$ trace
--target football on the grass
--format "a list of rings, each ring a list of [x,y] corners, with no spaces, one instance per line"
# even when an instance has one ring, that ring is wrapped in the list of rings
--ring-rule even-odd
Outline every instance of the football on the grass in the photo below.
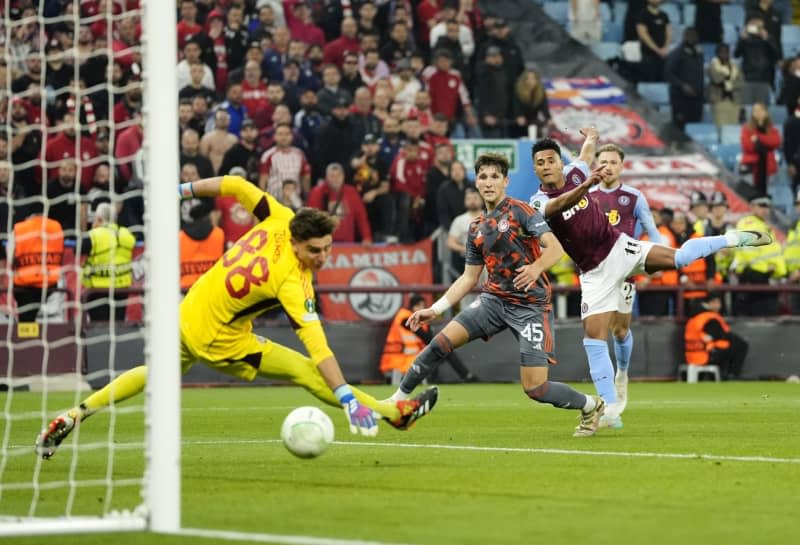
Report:
[[[313,458],[322,454],[334,440],[334,427],[330,418],[319,408],[311,406],[295,408],[284,420],[281,431],[281,437],[285,446],[291,453],[300,458]]]

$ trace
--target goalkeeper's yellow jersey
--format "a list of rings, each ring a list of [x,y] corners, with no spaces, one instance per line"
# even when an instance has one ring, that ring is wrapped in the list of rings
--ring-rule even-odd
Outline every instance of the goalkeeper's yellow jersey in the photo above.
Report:
[[[315,365],[332,355],[315,308],[315,297],[312,285],[312,271],[301,264],[292,249],[289,223],[295,213],[244,179],[236,176],[224,176],[221,188],[221,194],[234,196],[261,221],[238,240],[191,288],[180,306],[181,340],[194,356],[208,361],[239,360],[248,355],[262,350],[261,342],[252,332],[252,320],[260,313],[281,306]]]

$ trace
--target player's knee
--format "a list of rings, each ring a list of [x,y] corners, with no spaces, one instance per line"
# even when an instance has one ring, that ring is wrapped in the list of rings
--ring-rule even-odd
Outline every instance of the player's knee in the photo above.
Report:
[[[620,342],[624,341],[628,334],[629,330],[630,329],[626,326],[617,325],[613,327],[612,332],[613,336]]]
[[[531,388],[525,389],[526,395],[534,401],[541,402],[542,399],[546,394],[549,388],[549,382],[545,381]]]
[[[453,345],[448,336],[440,332],[433,339],[431,343],[431,348],[436,356],[439,358],[444,358],[452,352],[453,352]]]

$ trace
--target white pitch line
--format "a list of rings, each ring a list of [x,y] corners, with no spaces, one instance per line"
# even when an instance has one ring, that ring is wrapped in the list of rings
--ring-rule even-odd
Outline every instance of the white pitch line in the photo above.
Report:
[[[800,458],[782,458],[763,456],[741,456],[719,455],[703,453],[675,453],[623,451],[600,451],[569,449],[541,448],[507,447],[488,447],[465,445],[424,444],[412,443],[387,443],[355,441],[351,442],[334,441],[334,444],[345,446],[367,446],[397,448],[409,448],[455,450],[486,452],[499,452],[593,456],[629,457],[636,458],[691,459],[698,459],[712,461],[751,462],[777,463],[800,464]],[[199,441],[185,441],[184,444],[203,445],[226,444],[277,443],[282,441],[275,439],[267,440]]]
[[[174,535],[190,536],[202,538],[209,538],[229,540],[290,545],[410,545],[406,544],[373,541],[327,538],[310,536],[292,535],[264,534],[192,528],[181,528]]]

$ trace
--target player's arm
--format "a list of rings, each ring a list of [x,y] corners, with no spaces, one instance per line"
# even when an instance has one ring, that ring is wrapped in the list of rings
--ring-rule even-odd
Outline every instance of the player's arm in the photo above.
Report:
[[[453,283],[443,296],[430,307],[417,311],[407,320],[406,324],[412,331],[416,331],[421,324],[430,322],[456,304],[476,286],[480,278],[484,266],[482,263],[479,265],[467,263],[464,271]]]
[[[578,159],[587,165],[591,165],[595,157],[596,145],[599,139],[599,132],[593,127],[584,127],[578,130],[585,138]]]
[[[548,200],[544,204],[544,211],[540,210],[545,218],[549,218],[556,214],[577,204],[589,191],[593,186],[599,184],[604,178],[603,167],[599,167],[593,171],[589,177],[585,179],[582,183],[571,190]]]
[[[277,213],[285,213],[289,210],[269,195],[265,193],[245,179],[239,176],[220,176],[204,179],[194,182],[180,184],[179,191],[181,198],[229,196],[234,196],[243,206],[261,221]]]
[[[344,410],[350,426],[351,433],[375,436],[379,429],[370,409],[360,404],[354,395],[350,386],[346,381],[337,360],[329,346],[318,315],[314,307],[314,296],[307,279],[290,275],[279,290],[278,299],[286,312],[297,335],[305,347],[310,358]]]
[[[634,209],[634,215],[636,219],[641,225],[647,234],[649,240],[656,243],[664,245],[666,242],[656,226],[648,203],[644,195],[640,194],[637,199]]]

